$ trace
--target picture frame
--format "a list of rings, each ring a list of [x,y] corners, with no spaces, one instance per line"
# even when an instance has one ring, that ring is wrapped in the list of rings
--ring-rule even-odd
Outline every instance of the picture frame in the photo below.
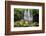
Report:
[[[44,3],[39,3],[38,2],[36,3],[36,2],[5,1],[5,35],[18,35],[18,34],[34,34],[34,33],[44,33],[45,32],[45,6],[44,6],[45,4]],[[29,8],[31,8],[33,11],[35,8],[36,10],[39,9],[39,14],[40,16],[39,16],[39,20],[38,21],[39,21],[39,25],[40,27],[39,28],[38,27],[35,27],[35,26],[30,28],[30,27],[29,28],[27,27],[25,28],[25,27],[22,28],[22,27],[21,28],[17,28],[15,27],[15,30],[13,30],[13,25],[12,25],[14,20],[13,19],[15,19],[13,18],[14,13],[12,13],[16,11],[16,8],[19,8],[20,9],[21,8],[21,11],[23,8],[24,10],[29,9],[30,10]],[[15,11],[12,10],[15,9]],[[16,17],[15,15],[14,17]],[[32,6],[34,6],[32,7]],[[26,7],[24,8],[24,7]],[[38,8],[38,7],[40,7]],[[25,8],[27,8],[25,9]],[[40,9],[39,8],[40,8]],[[36,13],[36,12],[35,12]],[[30,20],[30,19],[29,19]],[[35,21],[36,21],[36,20]],[[40,21],[39,21],[40,20]],[[35,27],[35,28],[34,27]],[[31,30],[32,29],[32,30]]]

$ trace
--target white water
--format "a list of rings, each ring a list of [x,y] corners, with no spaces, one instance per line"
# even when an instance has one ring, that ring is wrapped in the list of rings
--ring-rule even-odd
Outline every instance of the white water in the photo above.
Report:
[[[27,12],[25,9],[24,16],[24,20],[32,21],[33,19],[32,12],[31,10],[31,15],[29,10],[29,8]]]

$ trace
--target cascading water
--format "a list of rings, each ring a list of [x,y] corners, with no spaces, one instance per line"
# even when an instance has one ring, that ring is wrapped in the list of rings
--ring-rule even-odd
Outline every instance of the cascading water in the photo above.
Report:
[[[33,20],[32,11],[30,12],[29,8],[27,12],[25,8],[24,16],[24,20],[32,21]]]

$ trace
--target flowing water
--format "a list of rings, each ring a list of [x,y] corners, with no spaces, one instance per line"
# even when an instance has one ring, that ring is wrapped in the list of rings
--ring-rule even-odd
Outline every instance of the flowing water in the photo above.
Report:
[[[33,20],[32,11],[30,12],[29,8],[27,12],[25,8],[24,16],[24,20],[31,21]]]

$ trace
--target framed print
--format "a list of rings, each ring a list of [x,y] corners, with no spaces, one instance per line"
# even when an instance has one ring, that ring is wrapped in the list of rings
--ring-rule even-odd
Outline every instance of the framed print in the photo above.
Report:
[[[44,31],[45,27],[45,20],[44,22],[45,18],[45,16],[44,18],[45,14],[44,3],[40,3],[32,2],[26,2],[14,1],[5,1],[5,34],[8,35],[23,34],[27,34],[38,33],[44,33],[45,29]]]

